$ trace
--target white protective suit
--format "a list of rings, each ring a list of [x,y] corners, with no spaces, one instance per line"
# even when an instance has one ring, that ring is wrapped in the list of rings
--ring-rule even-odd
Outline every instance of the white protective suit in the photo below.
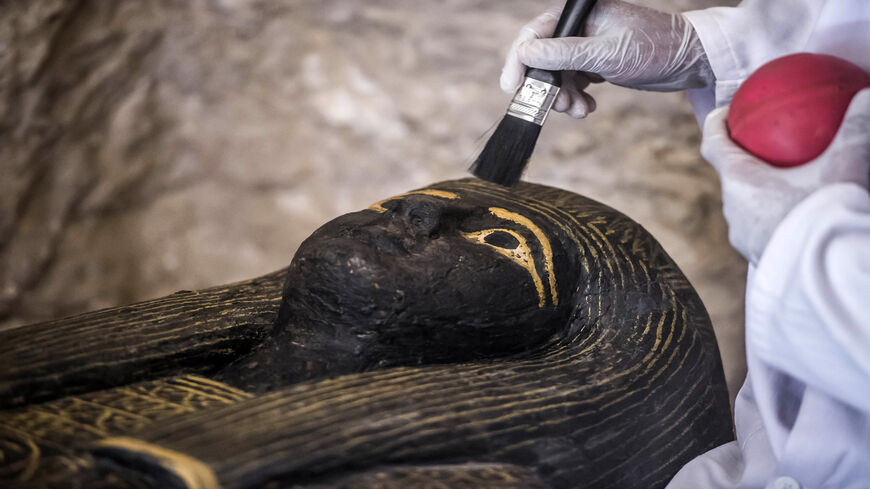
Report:
[[[870,489],[870,194],[865,187],[854,183],[838,183],[820,187],[794,207],[778,225],[757,264],[750,264],[746,300],[746,345],[748,376],[734,404],[737,440],[703,454],[685,466],[670,483],[668,489],[720,489],[729,488],[778,489]],[[844,57],[870,72],[870,0],[746,0],[737,8],[715,8],[685,13],[701,39],[717,79],[715,90],[689,94],[700,121],[715,106],[727,105],[740,83],[764,62],[794,52],[818,52]]]

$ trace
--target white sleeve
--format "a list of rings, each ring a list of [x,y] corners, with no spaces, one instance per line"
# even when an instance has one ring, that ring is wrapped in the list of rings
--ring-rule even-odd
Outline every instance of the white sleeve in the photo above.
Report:
[[[856,184],[842,183],[824,187],[811,195],[794,208],[777,228],[760,259],[747,293],[747,347],[760,360],[818,390],[866,412],[870,412],[870,193]]]
[[[715,103],[717,107],[728,104],[742,81],[763,63],[784,55],[804,50],[816,26],[816,22],[828,0],[793,0],[783,1],[761,0],[745,0],[737,7],[718,7],[687,12],[683,14],[694,27],[705,50],[716,78]]]

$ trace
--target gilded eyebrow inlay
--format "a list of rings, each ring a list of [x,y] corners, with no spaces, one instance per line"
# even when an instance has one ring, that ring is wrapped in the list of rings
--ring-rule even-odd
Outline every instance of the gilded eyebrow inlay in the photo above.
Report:
[[[556,288],[556,280],[553,269],[553,254],[551,244],[548,238],[539,227],[526,217],[502,208],[490,207],[489,210],[492,214],[499,218],[513,222],[526,228],[533,233],[541,245],[544,257],[544,266],[551,295],[554,305],[558,305],[558,298]]]
[[[375,203],[368,207],[369,210],[373,210],[380,213],[386,212],[386,209],[382,205],[383,203],[411,195],[425,195],[447,199],[452,200],[458,199],[461,197],[457,194],[452,192],[430,189],[423,189],[405,193],[384,199]]]

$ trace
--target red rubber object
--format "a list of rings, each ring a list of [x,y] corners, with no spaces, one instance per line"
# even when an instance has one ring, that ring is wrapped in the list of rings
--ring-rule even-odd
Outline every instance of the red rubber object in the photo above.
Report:
[[[819,156],[833,140],[851,100],[859,90],[870,87],[870,75],[854,64],[835,56],[806,53],[798,53],[776,59],[765,64],[744,81],[733,98],[728,117],[728,125],[731,138],[749,152],[774,166],[783,167],[799,166]]]

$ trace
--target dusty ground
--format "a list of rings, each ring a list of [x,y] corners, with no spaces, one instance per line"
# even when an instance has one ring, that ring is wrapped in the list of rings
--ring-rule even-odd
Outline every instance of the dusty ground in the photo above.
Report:
[[[444,179],[462,177],[486,130],[502,116],[509,98],[496,88],[504,51],[520,26],[547,5],[529,0],[391,0],[197,1],[193,2],[40,0],[0,3],[0,315],[6,327],[254,276],[285,266],[299,242],[324,221],[387,196]],[[728,245],[715,174],[698,154],[699,132],[684,95],[633,92],[613,86],[595,87],[600,110],[584,122],[557,115],[548,121],[526,179],[589,195],[625,212],[648,228],[683,268],[706,302],[720,340],[732,395],[743,378],[742,327],[744,263]],[[709,0],[655,1],[645,4],[673,10],[735,2]]]

